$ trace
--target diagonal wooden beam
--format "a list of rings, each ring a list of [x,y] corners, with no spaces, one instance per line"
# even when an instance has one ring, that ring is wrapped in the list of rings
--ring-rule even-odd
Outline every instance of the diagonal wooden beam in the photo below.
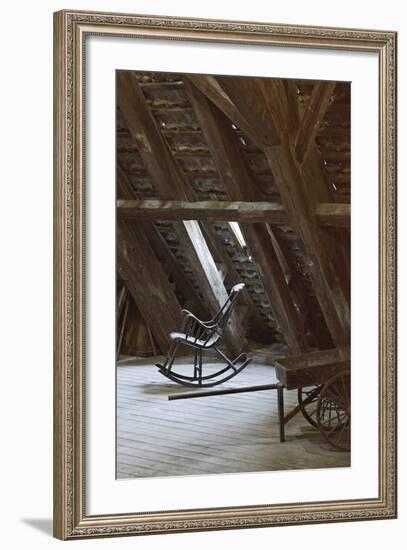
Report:
[[[168,279],[155,255],[151,251],[147,236],[139,225],[130,222],[122,221],[117,225],[117,269],[144,319],[152,331],[155,339],[162,353],[166,353],[170,344],[169,333],[178,330],[182,322],[182,315],[181,308],[170,286]]]
[[[219,237],[213,225],[213,224],[205,223],[207,224],[203,224],[203,230],[209,246],[214,251],[216,256],[225,267],[228,279],[231,286],[241,282],[241,278],[238,273],[234,263],[228,253],[225,245]],[[242,303],[253,305],[250,293],[243,293],[242,299]]]
[[[154,237],[156,231],[152,224],[147,221],[140,221],[136,223],[122,219],[117,219],[116,246],[116,260],[118,272],[136,304],[148,328],[154,332],[154,337],[162,353],[167,353],[170,342],[168,333],[179,329],[182,318],[181,307],[158,258],[151,250],[150,240]],[[130,200],[134,195],[131,185],[121,167],[117,165],[116,174],[117,195]],[[157,317],[153,317],[156,310],[161,321],[157,331],[156,329]],[[151,271],[152,277],[148,276]],[[163,307],[164,313],[160,311]]]
[[[314,86],[309,103],[298,130],[295,141],[295,150],[298,163],[304,163],[313,145],[321,122],[330,103],[336,84],[335,82],[317,82]]]
[[[280,250],[284,257],[288,265],[290,273],[290,287],[295,296],[295,300],[300,310],[304,325],[308,328],[312,335],[313,343],[312,345],[316,345],[318,349],[329,349],[333,347],[333,343],[324,318],[320,310],[318,303],[315,298],[310,292],[308,286],[308,280],[298,262],[298,258],[290,250],[287,242],[284,238],[283,233],[279,227],[270,229],[278,243]]]
[[[128,128],[149,173],[154,187],[161,199],[191,200],[195,197],[187,179],[174,158],[167,143],[158,129],[156,122],[149,109],[141,88],[130,72],[118,71],[117,76],[117,101]],[[227,292],[211,255],[204,237],[197,221],[189,221],[174,223],[175,231],[184,253],[188,258],[196,276],[197,282],[213,314],[217,313],[224,304],[227,298]],[[230,352],[238,352],[246,344],[236,315],[232,314],[229,324],[225,331],[225,342]]]
[[[188,307],[194,307],[197,313],[209,315],[204,306],[199,302],[198,297],[191,284],[182,269],[179,263],[165,241],[163,237],[152,222],[158,218],[155,216],[150,219],[147,217],[136,217],[138,223],[142,228],[147,236],[154,251],[158,258],[169,267],[177,289],[179,289],[189,303]],[[119,164],[117,164],[116,171],[117,196],[122,197],[116,201],[119,205],[122,201],[127,204],[137,203],[142,201],[134,200],[135,192],[131,186],[129,180]],[[128,217],[120,215],[120,209],[118,206],[118,222]],[[129,216],[130,219],[134,216]]]
[[[284,81],[285,93],[289,107],[289,113],[287,130],[291,136],[295,137],[298,131],[300,120],[298,105],[298,89],[296,85],[294,80],[290,79]]]
[[[271,169],[290,223],[304,244],[308,260],[308,270],[314,290],[333,340],[336,345],[348,345],[350,337],[350,309],[348,300],[337,274],[332,257],[335,253],[327,244],[326,239],[319,229],[314,211],[315,205],[312,197],[308,195],[302,172],[294,154],[288,131],[280,131],[285,123],[274,109],[268,108],[267,113],[271,120],[271,124],[276,130],[279,136],[279,146],[272,146],[267,141],[261,144]],[[222,77],[222,85],[217,77],[218,89],[217,93],[223,97],[223,102],[236,107],[245,101],[245,120],[254,122],[265,116],[265,106],[261,100],[263,96],[261,79],[251,78],[250,92],[243,77],[229,77],[227,88],[223,85],[227,77]],[[278,97],[280,90],[273,79],[268,79],[270,94]],[[222,110],[222,105],[218,100],[217,104]]]
[[[154,252],[162,264],[170,280],[174,282],[175,286],[175,291],[177,295],[181,294],[184,299],[181,304],[185,308],[192,310],[201,318],[209,318],[209,312],[198,296],[191,282],[163,236],[152,223],[147,234],[150,244]]]
[[[246,78],[241,80],[242,94],[233,102],[228,92],[236,86],[231,77],[221,77],[194,75],[188,75],[183,82],[189,81],[219,108],[235,125],[249,136],[256,143],[261,146],[265,144],[272,146],[279,143],[279,137],[278,132],[267,110],[253,114],[252,110],[246,101],[245,94],[253,96],[252,83],[252,79]],[[261,103],[262,94],[255,99]],[[268,104],[268,108],[271,109],[276,105]]]
[[[228,118],[192,84],[186,82],[186,90],[206,139],[219,175],[230,199],[252,201],[255,197],[255,191],[241,155],[237,137]],[[241,229],[256,266],[264,288],[272,306],[278,326],[292,352],[308,349],[302,323],[294,304],[276,253],[265,226],[242,224]]]
[[[301,166],[304,178],[304,182],[310,196],[318,203],[334,203],[337,199],[333,193],[330,183],[328,174],[321,159],[321,155],[314,136],[309,143],[309,149]],[[328,248],[335,252],[332,259],[335,265],[335,268],[339,276],[339,280],[349,304],[350,302],[350,237],[349,233],[350,225],[350,206],[348,206],[349,211],[349,215],[347,223],[337,223],[335,227],[329,227],[329,231],[325,233]],[[294,140],[300,130],[302,122],[309,111],[300,112],[298,99],[291,104],[291,112],[297,112],[298,125],[295,129],[295,133],[290,135],[290,140]],[[326,97],[330,95],[331,82],[318,82],[313,85],[326,90]],[[320,205],[316,205],[316,214],[320,225],[327,226],[318,217]],[[295,86],[293,81],[288,81],[288,91]]]
[[[191,194],[180,169],[173,156],[167,143],[159,131],[155,120],[150,111],[141,89],[131,72],[123,71],[117,71],[117,101],[121,112],[125,120],[132,139],[136,146],[151,178],[153,184],[161,199],[172,199],[187,200],[191,198]]]
[[[224,265],[227,276],[227,280],[230,286],[241,283],[242,279],[236,268],[235,262],[233,261],[228,252],[228,248],[218,234],[214,227],[214,223],[200,222],[206,239],[214,257],[215,257]],[[266,335],[268,338],[267,328],[252,297],[251,292],[247,292],[242,295],[241,301],[238,306],[237,309],[242,325],[246,331],[250,326],[250,331],[255,335]],[[233,232],[230,230],[230,236],[234,239],[237,246],[239,245]]]
[[[313,283],[313,287],[332,337],[336,345],[348,345],[350,336],[350,314],[349,305],[333,262],[333,250],[327,246],[327,241],[324,234],[319,230],[314,212],[314,208],[309,197],[304,190],[305,186],[302,173],[294,157],[288,141],[284,141],[281,147],[273,149],[266,148],[265,153],[271,168],[292,226],[303,241],[308,259],[307,265],[309,274]]]

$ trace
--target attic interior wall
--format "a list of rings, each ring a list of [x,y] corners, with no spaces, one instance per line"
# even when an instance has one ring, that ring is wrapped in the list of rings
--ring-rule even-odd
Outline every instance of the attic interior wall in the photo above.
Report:
[[[149,109],[179,168],[186,177],[196,200],[227,200],[228,196],[211,153],[184,88],[182,75],[158,73],[133,73],[142,90]],[[222,276],[227,290],[236,282],[244,281],[248,289],[240,309],[250,346],[284,343],[285,339],[275,318],[273,307],[260,280],[258,268],[250,256],[250,251],[241,248],[226,221],[206,221],[199,223],[209,249]],[[333,344],[309,277],[304,246],[290,225],[269,226],[262,224],[270,234],[294,304],[300,314],[310,348],[327,349]],[[324,192],[331,202],[350,202],[350,84],[339,83],[315,138],[321,169],[324,175]],[[181,307],[191,310],[202,318],[210,318],[210,308],[193,275],[188,256],[184,253],[174,230],[174,221],[154,220],[149,230],[150,252],[156,257],[164,271]],[[122,113],[117,109],[117,163],[127,179],[135,199],[155,199],[159,197],[137,146],[131,136]],[[242,157],[258,200],[267,200],[279,203],[281,199],[264,152],[258,149],[249,136],[230,121],[231,126],[239,141]],[[134,355],[162,351],[154,340],[154,326],[149,328],[130,296],[131,305],[124,330],[122,353]],[[316,83],[284,81],[284,86],[295,90],[292,107],[303,117]],[[342,246],[340,252],[345,259],[350,255],[350,233],[348,228],[323,228],[324,233],[334,242],[339,238]],[[350,298],[350,277],[345,268],[339,275],[347,293]],[[118,321],[118,334],[121,328]]]

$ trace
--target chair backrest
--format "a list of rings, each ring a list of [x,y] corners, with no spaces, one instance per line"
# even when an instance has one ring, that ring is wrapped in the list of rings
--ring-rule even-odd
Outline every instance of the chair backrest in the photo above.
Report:
[[[239,294],[245,287],[245,283],[238,283],[232,287],[227,300],[216,316],[214,317],[213,322],[218,325],[219,329],[223,330],[225,327],[230,317],[237,298]]]

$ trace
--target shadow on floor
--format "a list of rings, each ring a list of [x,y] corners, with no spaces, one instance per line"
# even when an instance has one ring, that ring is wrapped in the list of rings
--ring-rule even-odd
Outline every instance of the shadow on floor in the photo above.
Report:
[[[53,522],[52,518],[21,518],[21,521],[37,530],[42,532],[48,535],[52,536],[53,532]]]
[[[155,383],[150,384],[143,384],[142,388],[143,394],[168,394],[181,393],[191,391],[191,388],[178,385],[174,384],[169,384],[161,383],[163,384]]]

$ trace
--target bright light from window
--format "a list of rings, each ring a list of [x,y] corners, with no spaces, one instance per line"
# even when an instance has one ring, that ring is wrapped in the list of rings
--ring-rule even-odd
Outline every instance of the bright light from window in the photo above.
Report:
[[[243,248],[246,246],[246,242],[244,238],[238,222],[229,222],[229,224],[241,247]]]

